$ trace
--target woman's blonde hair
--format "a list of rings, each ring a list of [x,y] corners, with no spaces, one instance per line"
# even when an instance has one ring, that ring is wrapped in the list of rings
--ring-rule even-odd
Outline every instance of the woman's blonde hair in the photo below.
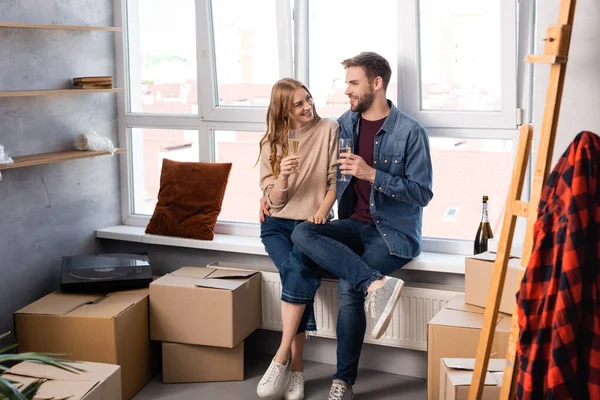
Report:
[[[257,162],[259,163],[264,143],[268,143],[271,151],[269,159],[272,171],[274,176],[278,177],[280,170],[279,160],[277,156],[277,144],[281,145],[283,152],[283,157],[286,157],[288,153],[288,147],[287,140],[291,125],[291,121],[289,116],[292,105],[292,99],[294,91],[299,88],[305,89],[309,94],[312,97],[307,87],[299,81],[291,78],[283,78],[274,84],[272,90],[269,105],[266,116],[267,130],[260,142],[260,150]],[[314,102],[312,106],[314,118],[318,118]]]

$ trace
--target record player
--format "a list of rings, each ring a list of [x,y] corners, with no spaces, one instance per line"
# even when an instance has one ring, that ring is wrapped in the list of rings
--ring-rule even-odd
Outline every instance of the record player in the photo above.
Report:
[[[114,254],[87,255],[77,256],[66,256],[62,258],[61,289],[66,292],[106,292],[147,287],[152,280],[151,267],[147,253],[118,253]]]

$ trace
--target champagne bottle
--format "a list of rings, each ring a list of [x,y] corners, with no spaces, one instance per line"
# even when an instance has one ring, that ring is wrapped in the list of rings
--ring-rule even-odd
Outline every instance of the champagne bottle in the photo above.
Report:
[[[494,237],[493,235],[488,216],[488,196],[484,194],[482,201],[482,212],[481,221],[478,227],[474,243],[474,254],[479,254],[487,251],[488,247],[488,240]]]

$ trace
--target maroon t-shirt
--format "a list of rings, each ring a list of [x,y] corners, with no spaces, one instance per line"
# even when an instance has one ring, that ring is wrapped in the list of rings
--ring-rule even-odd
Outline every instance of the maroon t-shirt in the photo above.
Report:
[[[355,153],[362,157],[369,166],[373,168],[374,146],[375,136],[381,128],[386,118],[375,121],[369,121],[361,118],[357,145],[355,147]],[[349,217],[351,218],[366,222],[373,222],[369,206],[371,187],[370,182],[365,180],[353,179],[352,182],[355,198],[353,214]]]

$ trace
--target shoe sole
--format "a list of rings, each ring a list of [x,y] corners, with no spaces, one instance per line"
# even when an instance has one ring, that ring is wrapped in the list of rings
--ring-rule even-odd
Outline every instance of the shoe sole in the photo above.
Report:
[[[382,315],[373,329],[371,334],[373,338],[378,339],[384,334],[388,327],[390,323],[392,318],[392,314],[399,299],[402,290],[404,285],[404,281],[400,280],[398,284],[394,288],[392,295],[386,306]]]

